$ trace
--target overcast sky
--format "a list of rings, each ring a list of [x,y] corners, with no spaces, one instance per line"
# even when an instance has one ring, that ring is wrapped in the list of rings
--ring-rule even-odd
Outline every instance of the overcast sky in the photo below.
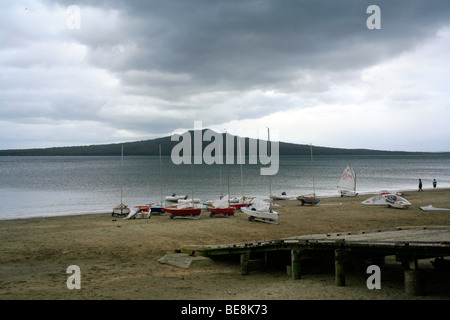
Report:
[[[232,0],[82,1],[45,0],[15,1],[0,0],[0,149],[13,149],[112,143],[149,139],[170,135],[176,130],[194,129],[194,121],[202,121],[203,127],[257,138],[269,126],[280,141],[333,147],[415,151],[450,151],[450,1],[413,0],[409,1]],[[370,4],[380,7],[380,20],[372,20],[374,12],[366,13]],[[380,23],[381,29],[368,29],[368,21]]]

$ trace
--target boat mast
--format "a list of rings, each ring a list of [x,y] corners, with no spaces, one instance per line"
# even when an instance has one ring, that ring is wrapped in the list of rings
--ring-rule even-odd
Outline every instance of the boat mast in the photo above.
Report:
[[[244,191],[243,176],[242,161],[242,157],[241,142],[239,138],[238,137],[239,154],[240,169],[241,183],[241,188],[242,198],[244,198]],[[244,146],[245,148],[245,144],[244,142]]]
[[[227,177],[228,193],[228,208],[230,208],[230,181],[229,168],[228,164],[226,164],[227,170]]]
[[[313,186],[313,193],[314,197],[316,196],[315,191],[315,186],[314,171],[313,153],[312,150],[312,145],[310,142],[311,158],[312,166],[312,170]]]
[[[219,145],[218,153],[220,161],[219,164],[219,169],[220,185],[220,198],[218,199],[222,199],[223,194],[222,193],[222,185],[223,187],[222,178],[222,166],[223,158],[221,156],[221,151],[222,147],[223,146]]]
[[[121,204],[123,204],[123,144],[121,147]]]
[[[160,165],[160,194],[161,200],[160,198],[161,203],[160,201],[161,207],[163,204],[163,193],[162,188],[163,190],[162,185],[162,167],[161,150],[161,144],[159,144],[159,149]]]
[[[191,186],[192,192],[192,207],[194,207],[194,188],[193,171],[193,166],[192,155],[191,158],[191,184],[192,188]]]
[[[350,162],[348,165],[350,168],[351,173],[352,171],[353,177],[353,190],[356,194],[356,172],[352,169],[354,168],[350,167]]]
[[[269,175],[269,211],[271,211],[272,188],[271,187],[272,177],[273,176]],[[270,134],[269,129],[267,126],[268,132],[268,141],[267,146],[268,148],[267,153],[268,157],[270,157],[271,149],[270,138]]]

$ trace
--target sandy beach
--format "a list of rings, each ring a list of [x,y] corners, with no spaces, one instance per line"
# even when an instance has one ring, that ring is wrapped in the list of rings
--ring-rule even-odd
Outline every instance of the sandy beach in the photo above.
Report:
[[[284,270],[276,270],[269,272],[253,272],[245,276],[241,275],[239,263],[227,261],[214,261],[188,269],[180,268],[157,262],[161,257],[186,245],[220,244],[289,237],[308,234],[353,231],[404,226],[450,226],[450,212],[443,211],[425,212],[418,207],[431,204],[437,207],[450,208],[450,189],[438,189],[421,192],[406,191],[405,196],[413,205],[407,210],[366,206],[360,203],[371,195],[361,195],[351,198],[323,198],[319,206],[300,206],[299,201],[276,201],[282,219],[279,225],[248,221],[246,215],[240,211],[232,218],[210,218],[206,212],[197,220],[171,219],[167,216],[154,216],[150,219],[123,220],[111,217],[110,211],[103,214],[93,214],[0,221],[0,300],[39,300],[82,299],[105,300],[111,299],[130,300],[295,300],[375,299],[390,300],[416,299],[421,300],[441,300],[450,298],[450,289],[447,274],[427,282],[427,296],[407,296],[403,289],[403,275],[399,266],[394,261],[391,269],[382,275],[382,289],[370,291],[366,286],[367,274],[354,272],[348,275],[346,287],[335,287],[333,273],[304,275],[301,280],[292,280]],[[81,289],[68,290],[66,283],[69,274],[65,272],[70,265],[79,265],[81,273]],[[432,267],[426,260],[423,268]]]

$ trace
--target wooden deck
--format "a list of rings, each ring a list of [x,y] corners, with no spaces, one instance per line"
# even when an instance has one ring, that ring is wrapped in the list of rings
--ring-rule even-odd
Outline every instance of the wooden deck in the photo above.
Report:
[[[383,262],[386,256],[395,255],[396,259],[401,262],[404,270],[406,292],[415,295],[423,295],[423,288],[422,273],[418,266],[418,259],[437,258],[450,256],[450,226],[421,226],[419,227],[398,227],[394,228],[324,234],[305,235],[287,238],[218,245],[187,246],[182,248],[181,252],[193,255],[202,255],[212,257],[220,255],[240,255],[241,267],[242,274],[248,274],[252,261],[252,256],[265,254],[266,263],[270,252],[290,252],[290,264],[289,268],[293,279],[301,279],[302,263],[307,260],[328,257],[334,258],[335,280],[337,286],[344,286],[346,269],[349,261],[360,261],[369,260]]]

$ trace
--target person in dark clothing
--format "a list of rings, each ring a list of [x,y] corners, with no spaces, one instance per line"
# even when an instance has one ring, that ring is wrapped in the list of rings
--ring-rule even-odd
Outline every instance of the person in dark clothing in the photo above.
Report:
[[[437,183],[436,179],[433,179],[433,188],[435,189],[437,185]]]
[[[419,191],[418,189],[419,192],[423,191],[422,188],[422,182],[420,178],[419,180]]]

